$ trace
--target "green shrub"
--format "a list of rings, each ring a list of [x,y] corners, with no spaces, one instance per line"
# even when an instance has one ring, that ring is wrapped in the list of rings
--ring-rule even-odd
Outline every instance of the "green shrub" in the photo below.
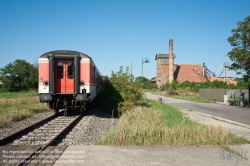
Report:
[[[237,87],[240,89],[248,89],[250,82],[239,81],[237,84]]]
[[[156,83],[153,83],[149,81],[146,82],[145,81],[142,85],[143,90],[144,89],[151,90],[156,90],[157,88],[157,87]]]
[[[174,89],[175,90],[180,87],[180,85],[177,80],[175,80],[170,84],[168,83],[162,86],[163,89]]]
[[[115,116],[120,116],[122,113],[132,109],[133,108],[143,100],[143,93],[141,87],[142,86],[138,83],[133,82],[130,74],[129,73],[129,68],[127,67],[125,73],[122,66],[119,71],[115,73],[112,71],[111,77],[105,76],[107,77],[104,77],[103,85],[99,93],[98,94],[98,100],[100,104],[101,105],[106,107],[110,110],[114,111]]]
[[[211,83],[211,88],[218,88],[227,89],[228,85],[227,87],[227,83],[221,81],[215,80],[212,82]]]

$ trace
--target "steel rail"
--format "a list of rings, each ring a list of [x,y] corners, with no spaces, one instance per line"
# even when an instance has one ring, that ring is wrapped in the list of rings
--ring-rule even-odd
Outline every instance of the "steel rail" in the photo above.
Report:
[[[38,122],[18,131],[5,137],[1,139],[0,140],[0,146],[6,145],[6,143],[11,141],[13,140],[22,134],[27,132],[36,127],[41,125],[42,124],[47,122],[56,117],[57,116],[54,115],[50,116]]]
[[[43,151],[49,146],[55,142],[62,134],[66,132],[66,130],[68,130],[72,125],[73,124],[77,122],[83,115],[80,115],[78,116],[71,122],[58,134],[47,144],[45,145],[41,145],[41,147],[36,150],[38,151],[36,151],[31,154],[30,155],[30,156],[22,161],[18,166],[24,166],[28,164],[35,158],[37,157],[35,156],[39,156],[39,154]]]

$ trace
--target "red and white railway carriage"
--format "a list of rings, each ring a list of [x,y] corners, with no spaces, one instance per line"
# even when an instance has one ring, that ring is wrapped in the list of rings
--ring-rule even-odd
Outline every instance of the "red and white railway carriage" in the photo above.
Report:
[[[99,86],[97,80],[100,80],[100,73],[94,63],[92,59],[86,54],[74,51],[64,50],[59,50],[55,51],[48,52],[40,56],[39,61],[39,86],[40,102],[47,102],[50,108],[54,110],[55,114],[58,113],[59,109],[63,109],[80,107],[81,113],[85,107],[86,102],[92,102],[96,97]]]

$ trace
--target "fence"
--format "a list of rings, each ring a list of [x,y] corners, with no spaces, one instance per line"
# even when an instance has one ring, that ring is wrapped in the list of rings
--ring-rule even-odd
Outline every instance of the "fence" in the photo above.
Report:
[[[214,100],[223,102],[224,100],[224,95],[226,95],[227,90],[225,89],[200,89],[199,91],[199,95],[201,99],[205,99]]]
[[[245,101],[241,104],[246,105],[248,105],[249,94],[248,93],[248,89],[200,89],[199,92],[200,98],[205,99],[214,100],[214,99],[219,102],[224,102],[225,104],[236,105],[240,106],[240,102],[243,101]]]

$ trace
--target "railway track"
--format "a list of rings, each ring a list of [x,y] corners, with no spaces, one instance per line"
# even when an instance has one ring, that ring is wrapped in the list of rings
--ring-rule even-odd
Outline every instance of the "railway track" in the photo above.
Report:
[[[62,113],[57,116],[52,116],[45,119],[20,131],[10,135],[0,140],[0,165],[35,165],[42,162],[46,160],[46,161],[50,162],[56,159],[61,152],[65,150],[67,146],[58,146],[60,147],[51,146],[59,138],[74,124],[75,124],[83,117],[80,115],[75,115],[61,116]],[[53,153],[54,157],[50,155]]]

